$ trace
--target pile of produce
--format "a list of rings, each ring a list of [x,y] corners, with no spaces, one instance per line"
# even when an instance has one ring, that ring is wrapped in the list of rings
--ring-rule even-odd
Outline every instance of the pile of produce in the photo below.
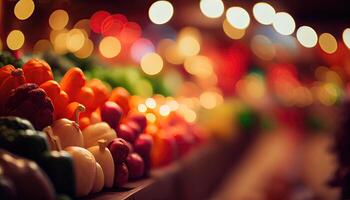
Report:
[[[10,64],[0,67],[0,186],[1,194],[0,199],[21,199],[25,197],[29,199],[55,199],[57,195],[67,197],[79,197],[98,192],[105,188],[116,188],[121,187],[130,180],[135,180],[148,176],[152,167],[158,167],[167,165],[184,155],[204,140],[203,134],[197,125],[188,122],[180,115],[175,112],[170,111],[165,115],[159,115],[156,111],[166,97],[150,98],[154,105],[146,112],[138,112],[139,103],[146,99],[136,96],[131,96],[126,89],[119,87],[113,89],[107,84],[98,79],[87,79],[81,69],[74,67],[69,69],[59,82],[55,81],[51,68],[45,61],[37,59],[30,59],[20,68],[16,68]]]

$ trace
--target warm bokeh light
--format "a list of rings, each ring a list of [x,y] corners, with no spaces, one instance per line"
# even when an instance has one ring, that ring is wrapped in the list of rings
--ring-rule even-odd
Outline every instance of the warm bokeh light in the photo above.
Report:
[[[247,11],[241,7],[230,7],[226,12],[226,17],[228,22],[234,27],[240,29],[244,29],[248,27],[250,23],[250,19],[249,15]]]
[[[94,43],[89,39],[85,39],[84,44],[78,51],[74,52],[74,55],[79,58],[83,59],[89,57],[92,53],[94,49]]]
[[[265,82],[263,78],[257,74],[253,73],[251,73],[244,78],[237,82],[236,86],[237,92],[241,98],[242,98],[248,101],[252,101],[260,99],[264,97],[266,93],[266,89]]]
[[[152,42],[148,39],[144,38],[141,38],[137,40],[132,44],[130,52],[132,57],[134,61],[139,62],[140,62],[142,58],[145,54],[150,53],[155,51],[155,48]]]
[[[210,91],[206,91],[201,94],[199,98],[201,106],[204,108],[208,109],[212,109],[216,107],[218,105],[220,97],[222,98],[221,95],[220,95],[215,92]]]
[[[121,44],[119,40],[115,37],[109,36],[105,37],[100,41],[99,47],[99,50],[102,55],[103,56],[107,58],[111,58],[115,57],[120,53],[121,49]]]
[[[181,37],[178,42],[178,46],[180,53],[184,55],[185,56],[192,56],[197,55],[200,51],[200,43],[194,37],[190,36],[183,36],[185,37]]]
[[[66,45],[68,50],[72,52],[76,52],[77,51],[83,47],[85,41],[85,37],[83,32],[79,29],[73,29],[69,31],[67,35]]]
[[[63,54],[67,52],[67,48],[66,44],[67,38],[68,33],[65,31],[61,31],[63,32],[58,33],[54,40],[54,43],[53,44],[55,52],[59,54]]]
[[[223,22],[223,30],[227,36],[231,38],[232,39],[236,39],[236,40],[240,39],[244,36],[246,31],[244,30],[246,29],[238,29],[234,27],[225,19]]]
[[[3,44],[0,38],[0,52],[3,48]]]
[[[96,33],[101,33],[102,31],[102,25],[104,21],[105,21],[107,17],[110,17],[110,13],[106,11],[97,11],[91,16],[89,25],[92,31],[94,31]]]
[[[12,30],[7,37],[6,43],[7,43],[8,48],[12,50],[16,50],[20,49],[23,45],[25,41],[25,37],[23,33],[19,30]]]
[[[50,27],[54,30],[59,30],[63,29],[67,25],[69,20],[69,16],[67,12],[64,10],[60,10],[62,9],[58,10],[57,10],[52,13],[49,18],[49,23]]]
[[[261,59],[266,60],[271,60],[275,57],[276,51],[276,50],[273,44],[269,38],[263,35],[257,35],[253,37],[251,41],[251,46],[250,44],[253,53],[258,57]]]
[[[139,104],[138,107],[138,111],[143,113],[147,111],[147,108],[145,104]]]
[[[294,32],[295,28],[295,22],[292,16],[289,14],[285,12],[279,12],[275,14],[273,21],[273,26],[275,30],[279,33],[283,35],[290,35]]]
[[[159,114],[162,116],[168,116],[170,113],[170,107],[167,105],[163,105],[161,106],[160,106],[159,110]]]
[[[149,53],[142,57],[140,64],[143,71],[145,73],[149,75],[155,75],[159,73],[163,68],[163,59],[158,55],[160,54],[154,53]]]
[[[33,53],[40,53],[45,52],[51,49],[52,47],[50,41],[45,39],[43,39],[38,41],[37,41],[34,46],[33,49]]]
[[[27,19],[33,14],[35,7],[34,1],[32,0],[21,0],[17,2],[14,8],[14,13],[15,15],[18,19],[23,20]]]
[[[346,28],[343,32],[342,35],[343,41],[345,45],[349,48],[350,48],[350,28]]]
[[[328,106],[334,105],[336,103],[339,96],[338,92],[337,87],[335,84],[331,83],[325,83],[318,88],[317,95],[318,98],[321,103]]]
[[[152,123],[155,123],[157,119],[155,115],[156,114],[150,113],[148,113],[145,115],[147,120],[148,121]]]
[[[186,110],[183,114],[184,119],[188,122],[191,123],[195,122],[197,117],[196,111],[195,113],[194,111],[190,109],[186,109]]]
[[[156,99],[151,98],[147,98],[145,101],[145,105],[149,108],[151,109],[155,109],[157,105],[157,104],[155,100]]]
[[[258,2],[260,3],[256,3],[253,8],[253,14],[255,19],[260,23],[266,25],[272,24],[276,13],[275,9],[269,4],[265,2]]]
[[[222,1],[223,0],[201,0],[200,3],[200,9],[202,13],[206,16],[210,18],[218,18],[223,14],[224,10],[224,5]]]
[[[167,1],[157,1],[153,3],[149,9],[149,17],[152,22],[156,24],[164,24],[166,23],[172,18],[174,11],[173,7],[171,3]]]
[[[179,107],[179,103],[175,100],[171,100],[166,103],[169,107],[171,111],[176,111]]]
[[[324,33],[320,35],[319,40],[319,44],[322,50],[327,53],[330,54],[334,53],[337,49],[338,45],[337,46],[337,42],[334,36],[329,33]]]
[[[182,64],[183,63],[185,58],[184,56],[180,51],[178,47],[178,46],[175,41],[170,40],[169,43],[169,44],[166,48],[164,52],[165,58],[169,63],[176,65]]]
[[[90,35],[91,29],[89,23],[90,25],[90,20],[88,19],[83,19],[79,20],[79,21],[75,23],[74,28],[84,30],[87,35],[86,37],[88,37]]]
[[[316,34],[315,30],[308,26],[303,26],[299,27],[296,34],[297,38],[301,45],[308,48],[314,47],[317,43],[318,38],[317,37],[317,32]]]
[[[205,56],[199,55],[197,56],[190,57],[185,60],[184,66],[186,71],[191,74],[203,78],[208,78],[213,72],[213,67],[211,62],[209,58]]]

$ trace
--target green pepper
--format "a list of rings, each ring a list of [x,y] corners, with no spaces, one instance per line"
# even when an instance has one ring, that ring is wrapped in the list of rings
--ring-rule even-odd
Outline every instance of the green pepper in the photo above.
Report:
[[[63,151],[48,151],[43,154],[37,162],[43,170],[44,170],[51,180],[54,186],[57,193],[65,194],[73,197],[75,193],[75,177],[74,173],[73,160],[71,156],[67,152]]]
[[[49,150],[46,134],[42,132],[35,131],[29,121],[15,117],[0,117],[0,147],[20,156],[30,159],[35,160],[40,157],[42,153]]]

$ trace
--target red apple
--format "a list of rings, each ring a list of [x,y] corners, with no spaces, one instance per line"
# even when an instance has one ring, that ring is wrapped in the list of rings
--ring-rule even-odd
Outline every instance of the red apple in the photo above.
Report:
[[[129,116],[128,115],[128,120],[131,121],[132,121],[136,123],[140,126],[141,130],[142,133],[145,129],[147,125],[147,120],[144,114],[138,113],[134,113],[132,114]]]
[[[117,132],[117,136],[131,143],[133,143],[134,142],[136,138],[136,134],[134,130],[127,125],[125,124],[120,124],[118,129]]]
[[[141,128],[136,122],[132,121],[126,121],[126,123],[125,123],[128,127],[132,129],[135,134],[136,137],[135,140],[143,131]]]
[[[117,164],[115,167],[115,175],[114,184],[116,187],[120,187],[127,183],[129,176],[129,172],[126,164],[123,162],[124,163]]]
[[[100,108],[101,116],[102,121],[103,121],[109,124],[110,127],[114,128],[118,125],[121,118],[122,118],[123,112],[119,105],[114,102],[110,101],[106,101]]]
[[[145,175],[148,175],[150,171],[151,167],[151,152],[153,144],[153,139],[151,135],[147,134],[141,134],[134,144],[134,148],[135,152],[139,154],[142,158],[144,162],[145,170]]]
[[[144,162],[142,158],[136,153],[132,153],[128,155],[126,162],[127,168],[128,166],[129,174],[129,179],[136,179],[141,178],[144,174]]]
[[[150,155],[153,143],[153,139],[150,135],[146,134],[141,134],[137,140],[135,141],[134,146],[134,151],[140,155],[142,157],[149,157]]]
[[[108,148],[110,151],[112,155],[113,159],[115,163],[121,163],[125,162],[128,155],[130,151],[129,147],[128,147],[127,143],[124,139],[120,138],[115,138],[108,144]]]

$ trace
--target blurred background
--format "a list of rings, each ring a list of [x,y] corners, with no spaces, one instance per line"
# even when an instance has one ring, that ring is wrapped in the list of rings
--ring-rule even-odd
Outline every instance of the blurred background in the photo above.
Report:
[[[239,162],[235,162],[208,197],[215,199],[339,199],[339,189],[328,186],[337,166],[336,156],[332,152],[333,138],[338,126],[341,106],[350,91],[350,14],[347,0],[291,1],[239,1],[205,0],[150,1],[136,0],[3,0],[0,4],[0,49],[24,60],[33,57],[43,58],[49,63],[58,80],[72,66],[79,66],[90,77],[96,77],[108,83],[113,87],[122,86],[135,95],[150,97],[156,94],[176,99],[161,111],[166,116],[170,110],[177,110],[187,122],[200,124],[212,140],[228,143],[249,138],[251,144],[242,154]],[[223,152],[222,157],[235,157],[231,151]],[[141,103],[138,107],[139,112],[146,112],[147,108]]]

